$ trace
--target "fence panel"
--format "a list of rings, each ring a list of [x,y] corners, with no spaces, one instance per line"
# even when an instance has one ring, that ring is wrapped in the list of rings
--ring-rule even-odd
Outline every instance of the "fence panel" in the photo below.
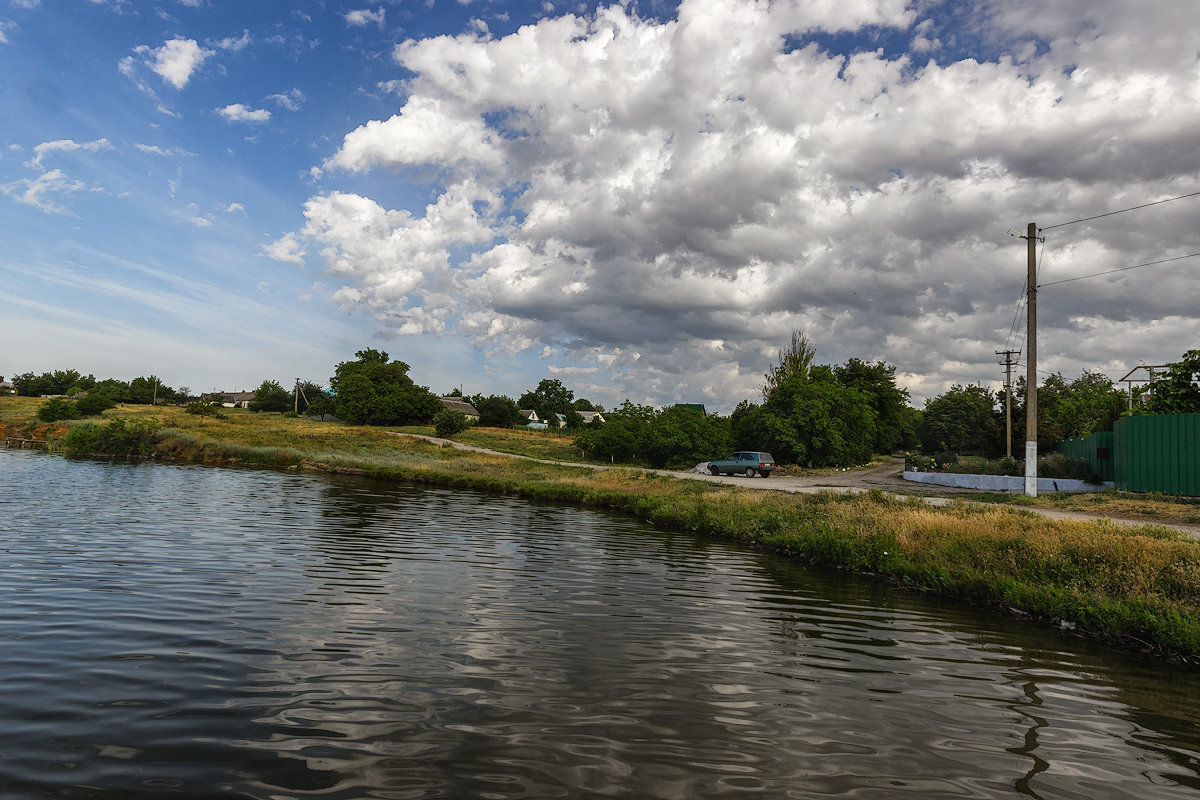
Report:
[[[1171,414],[1121,417],[1114,426],[1113,459],[1115,483],[1118,488],[1139,492],[1158,492],[1200,497],[1200,414]]]
[[[1092,470],[1104,481],[1109,482],[1115,481],[1113,436],[1113,432],[1108,431],[1094,433],[1085,438],[1065,440],[1058,443],[1058,450],[1068,457],[1088,460]]]

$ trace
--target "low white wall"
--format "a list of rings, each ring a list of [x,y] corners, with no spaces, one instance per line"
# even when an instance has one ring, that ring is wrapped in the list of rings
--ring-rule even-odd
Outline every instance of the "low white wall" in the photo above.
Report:
[[[929,484],[961,488],[977,489],[983,491],[997,491],[1024,492],[1026,479],[1022,476],[1008,476],[906,471],[902,474],[905,480]],[[1038,478],[1037,485],[1038,492],[1085,492],[1096,491],[1101,487],[1078,480]]]

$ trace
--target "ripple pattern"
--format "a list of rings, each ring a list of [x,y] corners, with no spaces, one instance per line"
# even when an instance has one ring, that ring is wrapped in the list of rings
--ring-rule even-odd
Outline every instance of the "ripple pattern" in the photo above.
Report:
[[[1200,798],[1200,681],[1181,669],[1138,661],[1000,617],[696,537],[659,531],[627,518],[488,495],[283,472],[69,460],[45,453],[0,450],[0,798],[582,798],[1044,798]]]

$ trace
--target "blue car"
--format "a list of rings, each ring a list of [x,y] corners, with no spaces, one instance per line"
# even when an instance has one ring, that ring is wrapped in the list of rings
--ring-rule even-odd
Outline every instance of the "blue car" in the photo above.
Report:
[[[713,461],[708,464],[708,469],[712,475],[718,475],[725,474],[730,475],[739,474],[749,478],[759,474],[766,478],[776,468],[776,464],[770,453],[755,451],[741,451],[732,453],[724,459]]]

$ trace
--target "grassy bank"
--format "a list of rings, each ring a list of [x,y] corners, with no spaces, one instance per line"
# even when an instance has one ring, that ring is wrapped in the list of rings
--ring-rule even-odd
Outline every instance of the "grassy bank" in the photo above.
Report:
[[[186,415],[180,410],[129,406],[107,412],[106,417],[149,420],[160,427],[157,457],[223,463],[242,463],[360,473],[386,479],[465,487],[621,510],[660,526],[690,530],[764,547],[814,562],[882,576],[902,584],[1017,612],[1158,653],[1192,659],[1200,658],[1200,544],[1164,527],[1125,528],[1111,524],[1049,520],[1019,507],[965,502],[935,508],[918,499],[902,500],[882,493],[797,495],[666,477],[636,469],[593,470],[455,450],[374,429],[231,411],[221,420]],[[0,422],[14,432],[34,429],[36,401],[1,398]],[[52,442],[60,442],[67,427],[40,428]],[[521,436],[517,433],[473,431],[476,436]],[[547,447],[543,433],[532,442],[521,446]]]

